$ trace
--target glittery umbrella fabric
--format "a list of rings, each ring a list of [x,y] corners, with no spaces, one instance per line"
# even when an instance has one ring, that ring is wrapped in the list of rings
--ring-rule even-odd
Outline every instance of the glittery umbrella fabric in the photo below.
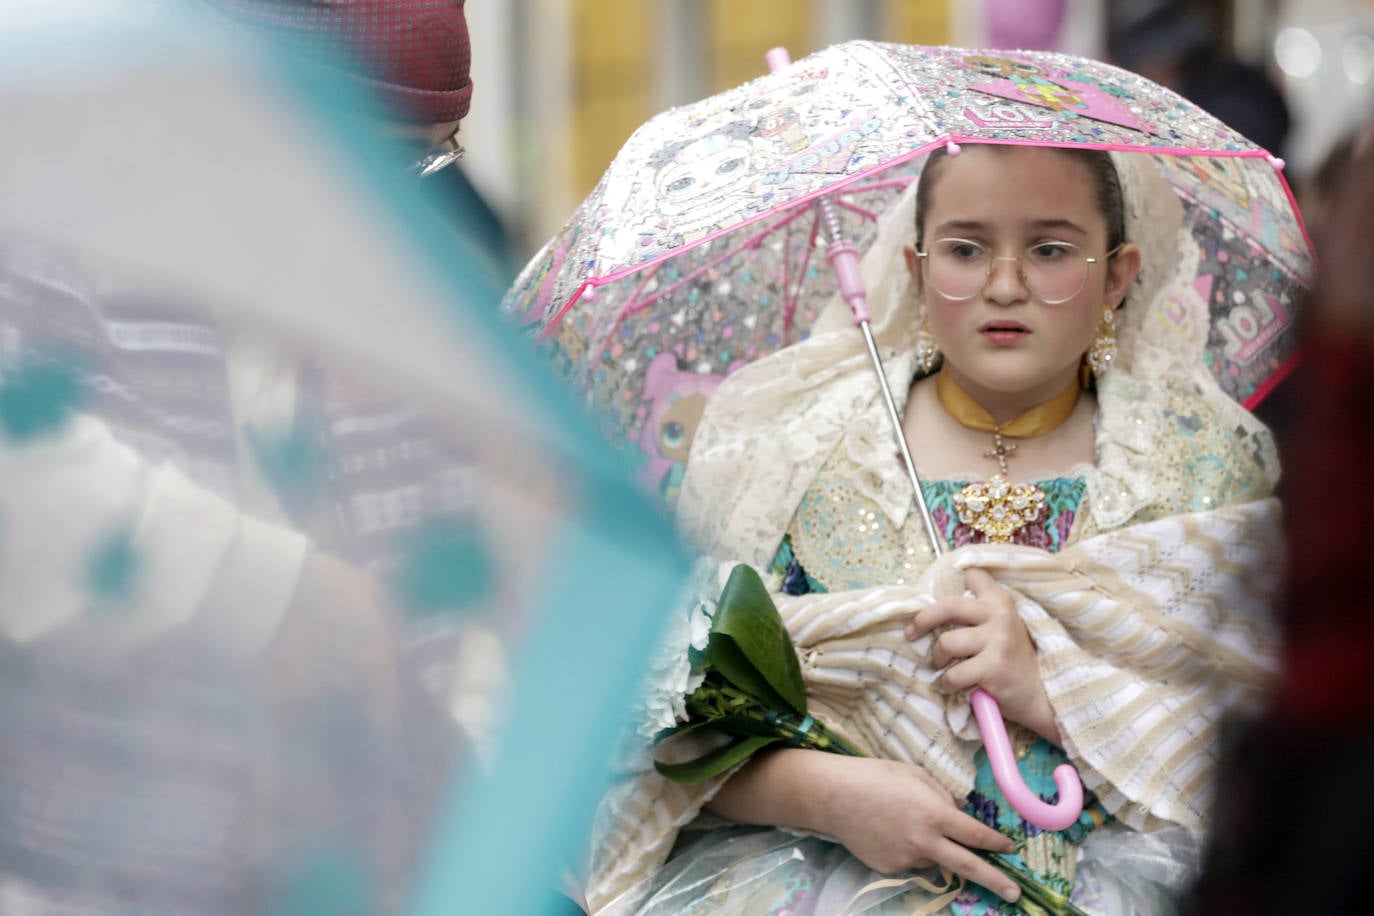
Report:
[[[744,85],[652,118],[631,137],[569,223],[532,259],[505,298],[502,308],[531,331],[572,385],[584,394],[604,426],[638,462],[643,482],[672,503],[696,420],[717,383],[736,366],[802,339],[837,287],[825,258],[815,199],[825,194],[835,202],[843,233],[865,251],[878,219],[918,174],[926,152],[940,144],[978,142],[1108,149],[1151,153],[1185,205],[1185,219],[1203,251],[1195,288],[1211,309],[1207,316],[1175,315],[1177,322],[1204,320],[1211,327],[1205,358],[1224,389],[1241,403],[1255,404],[1291,361],[1293,311],[1311,270],[1310,248],[1289,190],[1273,157],[1194,105],[1142,77],[1099,62],[1055,53],[994,51],[852,42],[830,47]]]

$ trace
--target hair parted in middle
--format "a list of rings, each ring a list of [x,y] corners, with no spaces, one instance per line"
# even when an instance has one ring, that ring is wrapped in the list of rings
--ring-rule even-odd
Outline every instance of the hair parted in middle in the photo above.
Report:
[[[1103,150],[1060,147],[1034,147],[1048,149],[1081,162],[1092,174],[1098,207],[1107,224],[1107,250],[1112,251],[1126,242],[1124,202],[1120,179],[1109,153]],[[945,146],[939,146],[930,153],[918,179],[915,216],[916,248],[924,251],[924,222],[929,208],[931,194],[944,164],[952,156]],[[983,144],[982,147],[1001,153],[1016,147],[1000,144]]]

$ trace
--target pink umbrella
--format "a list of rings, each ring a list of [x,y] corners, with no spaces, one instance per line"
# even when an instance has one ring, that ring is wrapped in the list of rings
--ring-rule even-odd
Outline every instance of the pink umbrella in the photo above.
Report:
[[[1091,148],[1149,153],[1178,194],[1201,254],[1194,283],[1207,312],[1167,315],[1164,320],[1208,328],[1205,359],[1224,391],[1251,407],[1288,371],[1294,354],[1293,315],[1311,275],[1311,250],[1279,160],[1182,98],[1142,77],[1096,61],[1056,53],[982,51],[850,41],[788,64],[779,54],[773,72],[729,91],[660,114],[636,131],[564,229],[531,261],[503,302],[503,310],[527,325],[612,435],[640,466],[641,478],[672,507],[701,411],[722,378],[737,366],[808,337],[811,324],[837,291],[847,299],[876,359],[855,262],[872,240],[878,219],[918,174],[924,153],[941,144],[956,155],[962,143],[992,143]],[[1030,823],[1057,830],[1077,817],[1082,786],[1069,766],[1055,773],[1061,804],[1049,807],[1021,784],[994,699],[976,692],[973,703],[999,786]],[[904,439],[897,437],[917,494],[922,493]],[[936,551],[940,544],[928,515],[922,512]]]

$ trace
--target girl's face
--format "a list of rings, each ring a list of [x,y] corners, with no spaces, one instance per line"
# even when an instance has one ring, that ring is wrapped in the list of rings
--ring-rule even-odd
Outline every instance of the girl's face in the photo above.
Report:
[[[1089,165],[1048,148],[968,146],[957,156],[946,159],[933,179],[922,236],[924,248],[933,255],[943,240],[955,239],[976,244],[943,243],[947,265],[950,258],[992,257],[990,276],[968,299],[952,299],[927,280],[932,270],[909,247],[907,264],[927,311],[931,331],[945,356],[945,367],[966,391],[984,402],[1011,399],[1034,405],[1055,396],[1076,376],[1083,355],[1090,345],[1105,306],[1119,307],[1139,268],[1140,256],[1134,245],[1123,245],[1114,258],[1107,260],[1107,222],[1097,202],[1096,184]],[[1063,259],[1095,258],[1080,289],[1053,305],[1041,299],[1062,299],[1064,288],[1038,278],[1059,276]],[[1028,287],[1022,271],[1029,274],[1034,292]]]

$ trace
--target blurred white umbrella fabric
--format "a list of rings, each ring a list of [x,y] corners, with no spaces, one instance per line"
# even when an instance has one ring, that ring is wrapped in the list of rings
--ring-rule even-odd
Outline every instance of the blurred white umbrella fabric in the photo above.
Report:
[[[330,78],[158,4],[110,5],[101,13],[0,2],[0,629],[0,908],[42,913],[538,912],[552,901],[558,871],[590,819],[617,728],[686,566],[671,533],[622,481],[618,464],[495,314],[501,286],[420,198],[421,186],[369,129],[380,116]]]

